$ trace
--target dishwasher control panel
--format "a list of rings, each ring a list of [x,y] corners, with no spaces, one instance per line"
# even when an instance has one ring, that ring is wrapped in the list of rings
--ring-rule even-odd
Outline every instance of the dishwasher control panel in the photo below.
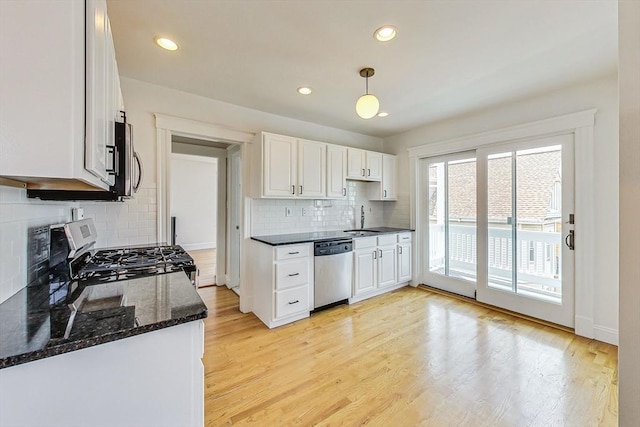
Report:
[[[314,245],[314,255],[317,256],[334,255],[353,251],[353,244],[352,240],[340,240],[338,241],[316,242]]]

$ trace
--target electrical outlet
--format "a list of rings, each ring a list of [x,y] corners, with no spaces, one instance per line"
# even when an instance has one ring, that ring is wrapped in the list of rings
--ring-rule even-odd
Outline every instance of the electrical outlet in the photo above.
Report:
[[[285,209],[285,216],[288,217],[292,215],[292,211],[291,208],[287,207]]]
[[[303,207],[301,210],[301,214],[302,216],[306,216],[306,208]]]

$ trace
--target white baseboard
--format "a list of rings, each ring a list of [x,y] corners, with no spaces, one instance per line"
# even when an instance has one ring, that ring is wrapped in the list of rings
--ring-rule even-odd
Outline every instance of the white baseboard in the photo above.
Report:
[[[204,243],[184,244],[179,244],[187,251],[191,250],[208,249],[216,249],[216,242],[202,242]]]
[[[612,328],[596,325],[594,327],[594,339],[610,344],[618,346],[618,330]]]

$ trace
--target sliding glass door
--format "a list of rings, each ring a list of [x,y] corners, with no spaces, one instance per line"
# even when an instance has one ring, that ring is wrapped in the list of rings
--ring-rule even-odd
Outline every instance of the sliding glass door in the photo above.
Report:
[[[573,326],[574,310],[573,261],[573,165],[573,135],[563,135],[478,150],[478,208],[481,240],[478,247],[478,263],[484,267],[477,272],[483,278],[478,281],[477,300],[567,326]]]
[[[573,257],[573,134],[568,134],[482,148],[475,151],[424,159],[421,165],[423,188],[427,188],[420,218],[427,234],[423,260],[426,264],[425,283],[431,286],[475,298],[483,302],[567,326],[573,326],[574,310]]]

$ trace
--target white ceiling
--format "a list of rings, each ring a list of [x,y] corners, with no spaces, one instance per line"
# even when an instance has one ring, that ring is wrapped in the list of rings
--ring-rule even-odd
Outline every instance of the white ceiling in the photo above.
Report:
[[[552,90],[570,83],[589,80],[615,71],[617,66],[617,2],[613,0],[501,0],[497,1],[319,0],[107,0],[121,75],[284,116],[379,137],[395,134],[421,125]],[[365,89],[365,81],[357,72],[364,66],[375,67],[376,75],[369,79],[369,90],[379,98],[382,110],[390,112],[388,117],[362,120],[355,113],[355,102]],[[385,45],[373,39],[373,31],[385,23],[398,27],[398,37]],[[177,52],[163,51],[152,42],[156,34],[173,38],[181,46]],[[300,85],[309,85],[315,90],[311,96],[300,96],[295,90]]]

